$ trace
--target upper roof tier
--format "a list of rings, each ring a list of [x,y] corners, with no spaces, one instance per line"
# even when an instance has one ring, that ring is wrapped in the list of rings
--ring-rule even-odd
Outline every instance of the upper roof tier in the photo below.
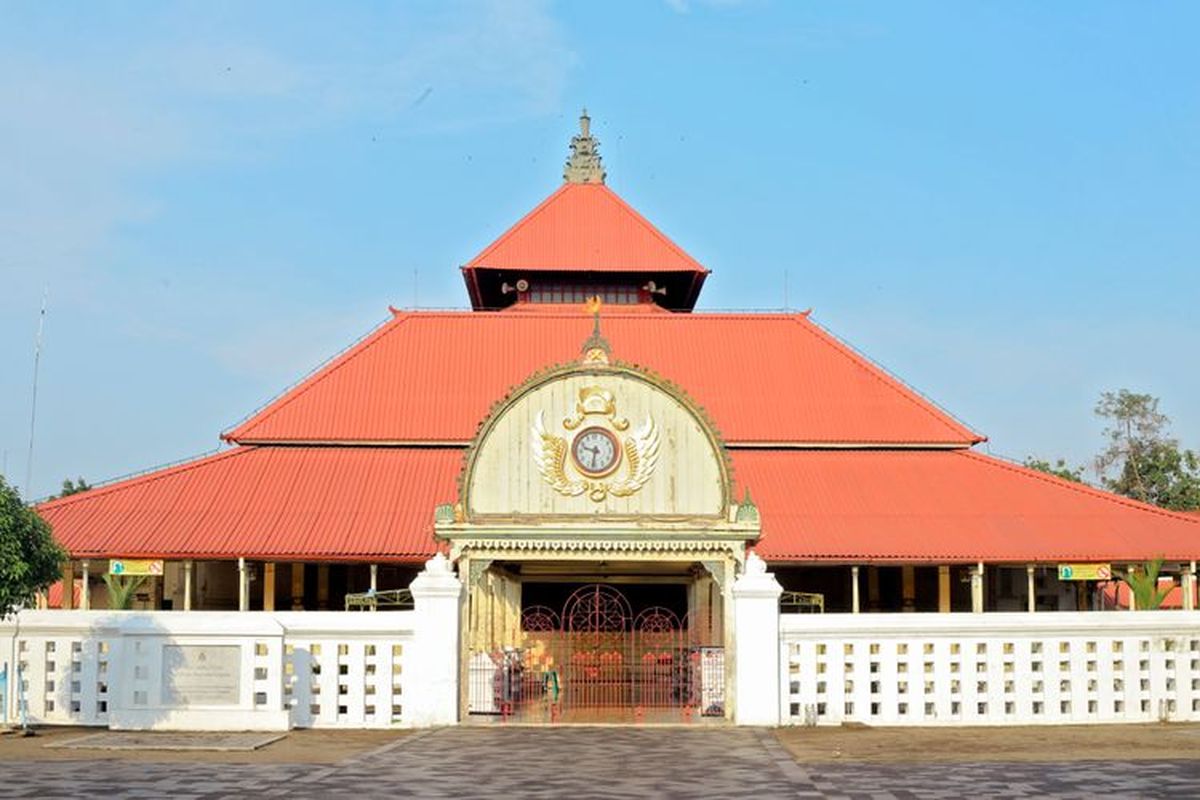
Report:
[[[572,140],[572,153],[564,172],[564,184],[462,268],[473,307],[477,310],[494,310],[525,302],[564,302],[564,288],[569,299],[592,290],[602,295],[615,292],[617,300],[651,302],[672,310],[692,310],[708,271],[604,184],[604,172],[585,115],[581,118],[581,133]]]
[[[629,313],[607,305],[600,319],[614,359],[645,367],[682,387],[706,409],[730,445],[843,446],[968,446],[982,438],[836,339],[802,314]],[[577,306],[555,311],[544,308],[537,313],[402,312],[224,436],[236,442],[339,443],[467,443],[494,403],[537,370],[578,358],[579,347],[592,329],[592,320]]]

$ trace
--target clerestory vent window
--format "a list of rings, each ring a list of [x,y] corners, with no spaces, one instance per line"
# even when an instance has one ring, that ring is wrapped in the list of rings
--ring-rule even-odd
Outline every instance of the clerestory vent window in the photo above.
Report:
[[[593,296],[599,296],[605,304],[626,305],[637,304],[640,300],[639,290],[636,286],[620,285],[587,285],[563,283],[536,283],[530,288],[528,298],[530,302],[550,304],[582,304]]]

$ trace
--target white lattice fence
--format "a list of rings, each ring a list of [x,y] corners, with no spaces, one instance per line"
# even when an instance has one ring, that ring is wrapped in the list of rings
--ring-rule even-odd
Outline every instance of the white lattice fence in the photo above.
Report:
[[[297,727],[386,727],[404,722],[404,662],[406,651],[413,648],[413,612],[346,613],[344,612],[278,614],[285,625],[283,697]]]
[[[782,719],[793,724],[835,724],[850,721],[879,725],[960,725],[1174,721],[1200,720],[1200,612],[1159,612],[1065,613],[781,615]]]

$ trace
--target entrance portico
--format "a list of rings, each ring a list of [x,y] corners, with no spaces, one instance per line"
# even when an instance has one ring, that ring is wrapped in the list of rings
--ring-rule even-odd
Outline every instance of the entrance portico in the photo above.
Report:
[[[736,504],[725,447],[705,415],[682,391],[646,371],[611,361],[597,312],[594,335],[584,344],[581,361],[537,374],[497,405],[468,449],[457,502],[437,508],[434,536],[450,545],[450,555],[467,585],[469,595],[462,611],[462,711],[464,716],[480,714],[552,719],[566,713],[579,718],[598,711],[616,718],[656,713],[732,717],[735,635],[731,587],[760,531],[759,514],[748,496]]]

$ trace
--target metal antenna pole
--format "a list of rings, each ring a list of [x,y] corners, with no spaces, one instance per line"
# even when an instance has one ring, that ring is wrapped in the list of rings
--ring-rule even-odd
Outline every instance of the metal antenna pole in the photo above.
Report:
[[[25,497],[28,502],[30,498],[33,467],[38,381],[43,332],[48,296],[48,287],[45,287],[43,296],[35,341],[34,365],[32,390],[30,428],[25,481]]]

